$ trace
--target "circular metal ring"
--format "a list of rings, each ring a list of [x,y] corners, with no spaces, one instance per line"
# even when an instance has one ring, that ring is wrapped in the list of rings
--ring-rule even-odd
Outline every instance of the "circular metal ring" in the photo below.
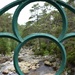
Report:
[[[58,38],[58,39],[60,42],[63,38],[66,32],[68,23],[67,20],[67,19],[64,9],[62,9],[62,8],[57,2],[50,0],[26,0],[20,4],[16,10],[13,17],[12,24],[13,29],[14,33],[22,43],[23,41],[23,40],[18,31],[18,26],[17,28],[18,22],[17,24],[18,17],[20,13],[21,10],[27,5],[32,2],[39,1],[43,1],[47,2],[51,4],[55,7],[57,8],[60,13],[62,17],[63,22],[62,31]]]
[[[17,73],[20,75],[26,75],[24,74],[23,73],[20,69],[19,65],[18,64],[18,57],[21,47],[25,44],[30,40],[36,38],[47,38],[53,41],[57,44],[61,51],[62,59],[62,61],[59,69],[56,73],[55,75],[60,75],[63,71],[66,65],[66,54],[64,46],[59,42],[57,38],[56,38],[51,35],[44,33],[36,33],[32,34],[24,38],[24,41],[17,46],[14,52],[14,58],[13,56],[14,66],[15,68]]]
[[[17,5],[18,5],[24,1],[19,0],[21,1],[17,0],[19,1],[14,1],[11,3],[7,5],[1,9],[0,10],[0,16],[8,10]]]
[[[65,40],[70,38],[75,37],[75,33],[70,33],[66,34],[62,40],[61,41],[61,42],[65,41]]]
[[[75,14],[75,8],[66,3],[62,1],[56,0],[57,3],[65,7]]]
[[[20,42],[13,34],[6,32],[2,33],[0,33],[0,38],[4,37],[5,38],[10,38],[20,43]]]

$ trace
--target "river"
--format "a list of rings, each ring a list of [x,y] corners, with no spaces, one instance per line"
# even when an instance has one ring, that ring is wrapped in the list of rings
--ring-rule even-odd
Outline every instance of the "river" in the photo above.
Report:
[[[20,57],[20,60],[23,60],[18,63],[21,63],[21,67],[22,67],[22,64],[23,66],[26,66],[27,69],[32,66],[33,67],[34,65],[39,64],[39,67],[35,69],[33,69],[33,68],[29,69],[29,71],[27,73],[25,73],[25,75],[51,75],[52,74],[52,75],[55,75],[55,72],[54,70],[53,67],[47,66],[44,64],[44,62],[42,61],[42,57],[40,56],[39,57],[36,57],[33,55],[33,52],[31,50],[25,49],[25,50],[23,50],[20,52],[19,57]],[[13,61],[12,60],[7,61],[3,63],[0,63],[0,75],[19,75],[15,72],[14,66],[13,66]],[[7,72],[7,74],[4,74],[4,72]],[[27,66],[29,64],[30,66],[29,67]],[[32,64],[28,62],[32,62]],[[12,59],[14,59],[12,58]],[[38,61],[36,62],[36,61]],[[36,63],[34,64],[34,63]],[[12,55],[13,56],[13,55]],[[10,57],[11,58],[11,57]],[[33,65],[33,66],[32,66]],[[21,68],[22,69],[22,68]]]

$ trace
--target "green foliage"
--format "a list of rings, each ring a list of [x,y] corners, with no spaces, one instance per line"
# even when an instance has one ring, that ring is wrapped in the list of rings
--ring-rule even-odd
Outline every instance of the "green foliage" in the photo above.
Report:
[[[3,39],[5,38],[1,39],[0,40],[0,53],[4,55],[5,55],[7,51],[5,50],[7,49],[6,44],[6,40]]]
[[[49,55],[49,51],[48,50],[44,50],[44,51],[43,55],[46,56],[44,55]]]
[[[0,54],[7,55],[5,54],[10,54],[11,52],[12,51],[13,51],[17,44],[18,43],[8,38],[0,38]],[[0,32],[8,32],[12,33],[13,32],[12,29],[12,23],[11,25],[12,21],[12,17],[11,14],[7,13],[6,13],[1,16],[0,17]]]
[[[60,52],[60,50],[56,44],[51,41],[47,44],[47,41],[46,43],[47,39],[45,42],[45,40],[41,40],[41,48],[40,49],[35,47],[33,50],[33,51],[35,55],[44,55],[42,56],[47,55],[59,54],[58,56],[60,56]],[[48,46],[48,44],[49,44],[49,45]],[[35,45],[34,44],[34,46],[35,46]],[[38,47],[39,47],[39,46],[38,45]]]
[[[7,38],[1,38],[0,41],[0,54],[7,55],[5,54],[9,54],[13,51],[17,44],[18,43],[14,41]]]
[[[75,52],[73,51],[69,53],[68,52],[67,60],[69,64],[75,64]]]
[[[45,43],[41,43],[42,50],[43,48],[45,50],[47,46],[47,44]]]
[[[47,3],[45,3],[43,7],[42,5],[42,7],[38,4],[33,5],[30,11],[31,13],[31,15],[29,19],[31,21],[29,21],[24,25],[18,25],[18,29],[21,36],[24,37],[32,33],[38,33],[36,32],[41,33],[39,32],[43,33],[41,32],[46,33],[48,33],[58,38],[59,34],[61,33],[62,27],[62,19],[60,13],[56,10],[52,10],[51,12],[50,9],[54,7],[52,6]],[[61,58],[61,56],[60,52],[61,54],[59,47],[53,42],[46,39],[39,39],[39,38],[36,40],[32,40],[25,45],[28,46],[33,46],[33,50],[35,55],[51,55],[56,54],[58,55],[56,56]],[[0,53],[4,55],[9,53],[14,50],[14,49],[17,45],[17,42],[14,41],[9,39],[1,38],[0,41]],[[13,32],[12,30],[12,26],[11,24],[12,18],[11,14],[7,13],[6,13],[1,16],[0,17],[0,32]],[[67,43],[64,41],[65,46],[67,54],[67,58],[68,62],[67,63],[73,64],[71,63],[75,64],[74,57],[75,59],[75,39],[71,38],[73,39],[70,39]],[[68,26],[68,32],[67,30],[68,34],[70,32],[75,32],[75,14],[74,14],[68,10],[69,9],[64,8],[67,13],[69,23]],[[75,5],[74,0],[73,1],[73,2],[70,0],[67,2],[75,7]],[[52,19],[51,20],[51,15],[54,18]],[[41,12],[38,11],[40,10]],[[50,11],[48,12],[46,11]],[[35,20],[32,20],[33,19]]]
[[[65,41],[65,46],[67,54],[67,63],[70,64],[74,64],[75,66],[75,60],[74,62],[75,56],[75,41],[74,43],[75,39],[75,38],[71,38]]]
[[[44,12],[40,13],[43,15],[38,14],[40,15],[40,18],[38,20],[38,26],[37,23],[34,19],[34,22],[30,24],[30,27],[26,30],[23,31],[30,33],[29,34],[36,32],[39,32],[37,31],[47,33],[54,35],[56,37],[58,37],[62,30],[62,23],[63,25],[61,16],[57,10],[52,11],[49,13],[46,12],[49,10],[45,9],[46,6],[50,6],[48,4],[44,4],[43,8],[44,6],[44,10],[42,8],[40,9],[44,11]],[[43,42],[43,40],[41,40],[41,47],[39,51],[38,48],[39,47],[34,48],[35,54],[39,54],[37,55],[41,54],[44,55],[49,54],[50,55],[56,53],[58,58],[59,56],[61,59],[61,56],[60,52],[61,54],[60,50],[56,44],[51,42],[49,43],[45,42],[47,41]],[[66,44],[64,40],[66,50],[67,54],[67,57],[68,63],[71,62],[73,62],[74,64],[75,60],[74,62],[75,54],[74,55],[75,44],[73,38],[71,39],[73,40],[69,40],[68,43],[67,42]],[[75,22],[74,24],[75,20],[75,14],[74,14],[70,11],[68,9],[64,8],[67,13],[69,24],[67,25],[69,25],[67,33],[68,32],[75,32],[75,24],[74,26]],[[75,5],[74,2],[72,2],[70,3],[70,0],[69,1],[70,4],[74,6]],[[50,19],[50,16],[53,16],[53,20]]]
[[[1,16],[0,17],[0,32],[12,32],[12,25],[11,27],[12,19],[11,15],[12,14],[6,13]]]

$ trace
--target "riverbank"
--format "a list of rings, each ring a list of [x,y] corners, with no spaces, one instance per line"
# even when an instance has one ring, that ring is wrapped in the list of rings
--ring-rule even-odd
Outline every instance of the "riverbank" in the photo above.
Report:
[[[25,49],[21,49],[20,54],[19,52],[19,57],[18,57],[20,69],[22,70],[25,75],[55,75],[55,71],[56,72],[58,68],[57,65],[60,65],[58,64],[59,60],[60,59],[56,59],[52,56],[35,56],[31,49],[27,48]],[[0,69],[0,75],[18,75],[15,71],[13,64],[13,60],[12,62],[13,56],[13,51],[11,56],[9,56],[1,57],[0,62],[0,67],[1,71]]]
[[[45,74],[53,74],[54,75],[55,71],[54,72],[52,67],[45,66],[43,62],[38,63],[38,65],[36,65],[36,67],[33,65],[30,66],[30,64],[26,62],[21,62],[19,63],[21,67],[21,69],[25,75],[45,75]],[[15,69],[14,70],[13,63],[12,62],[7,62],[4,66],[3,65],[1,69],[0,75],[19,75],[15,72]],[[29,67],[31,67],[31,69]],[[25,66],[25,65],[27,65]],[[26,63],[26,64],[25,63]],[[27,67],[28,66],[28,67]]]

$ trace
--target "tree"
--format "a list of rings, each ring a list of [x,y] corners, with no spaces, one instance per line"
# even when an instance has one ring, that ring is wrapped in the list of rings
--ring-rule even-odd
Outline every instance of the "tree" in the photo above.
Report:
[[[38,21],[40,17],[39,10],[40,10],[40,6],[37,2],[37,4],[34,4],[30,10],[31,13],[31,17],[28,19],[34,19],[35,22],[39,22]]]
[[[12,27],[11,22],[12,24],[12,18],[11,14],[7,13],[6,13],[1,16],[0,17],[0,31],[3,32],[12,32]]]
[[[12,23],[11,25],[12,21],[12,17],[11,14],[7,13],[6,13],[1,16],[0,17],[0,32],[8,32],[13,33],[12,28]],[[13,45],[17,43],[16,42],[11,40],[12,39],[6,38],[0,38],[0,54],[1,54],[5,55],[9,53],[14,49],[15,45]]]

